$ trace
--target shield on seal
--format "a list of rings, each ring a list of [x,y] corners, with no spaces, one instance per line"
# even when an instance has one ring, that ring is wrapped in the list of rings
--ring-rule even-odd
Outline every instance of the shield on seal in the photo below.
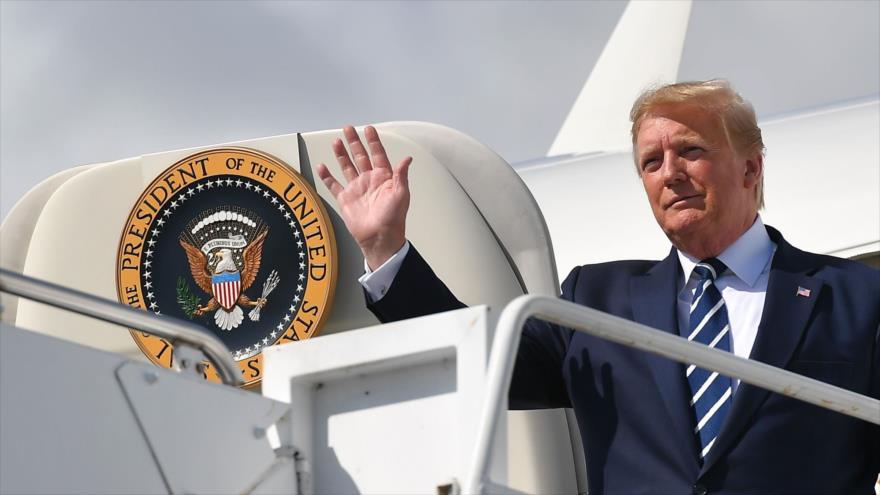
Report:
[[[223,309],[230,311],[235,305],[239,297],[241,286],[241,277],[239,272],[216,274],[212,276],[212,287],[215,298]]]

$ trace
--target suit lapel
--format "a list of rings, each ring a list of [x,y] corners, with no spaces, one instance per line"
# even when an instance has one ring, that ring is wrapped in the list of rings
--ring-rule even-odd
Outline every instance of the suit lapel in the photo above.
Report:
[[[777,246],[771,268],[762,317],[750,358],[780,368],[786,367],[799,343],[823,286],[822,280],[808,276],[814,268],[803,262],[805,258],[782,238],[778,231],[768,227],[768,232]],[[715,444],[705,460],[702,471],[707,471],[731,447],[732,443],[743,431],[750,419],[771,392],[747,383],[741,383],[734,397],[731,409]]]
[[[656,265],[645,275],[635,277],[631,280],[630,287],[634,321],[678,336],[677,307],[677,279],[680,275],[679,263],[674,248],[668,257]],[[663,400],[671,422],[678,433],[679,445],[686,445],[688,449],[687,454],[696,462],[697,451],[696,438],[693,432],[692,414],[689,406],[690,394],[685,378],[683,365],[672,360],[651,354],[646,354],[646,359],[651,371],[659,393]]]

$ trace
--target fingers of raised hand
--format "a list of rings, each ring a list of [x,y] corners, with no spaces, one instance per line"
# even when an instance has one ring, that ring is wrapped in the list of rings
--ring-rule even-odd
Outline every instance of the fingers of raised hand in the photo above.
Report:
[[[317,170],[318,174],[322,181],[334,197],[338,199],[339,194],[344,190],[343,186],[333,177],[328,168],[324,163],[318,164]]]
[[[390,168],[391,166],[387,156],[387,154],[376,130],[373,126],[367,126],[365,129],[365,135],[369,149],[373,166],[378,168],[381,167]]]
[[[411,156],[407,156],[398,164],[394,171],[395,186],[405,189],[408,189],[408,174],[409,168],[413,160]]]
[[[358,177],[358,172],[351,160],[347,151],[341,139],[336,139],[333,143],[332,147],[337,160],[347,181],[351,182]]]
[[[364,146],[356,130],[351,126],[345,126],[343,131],[352,153],[354,162],[360,172],[364,172],[372,169],[372,164]]]

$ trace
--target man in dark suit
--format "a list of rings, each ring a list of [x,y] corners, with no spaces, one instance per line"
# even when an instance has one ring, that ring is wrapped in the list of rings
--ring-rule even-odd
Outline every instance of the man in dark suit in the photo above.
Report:
[[[722,80],[670,85],[646,92],[636,102],[631,113],[635,163],[657,221],[674,246],[669,256],[660,262],[622,261],[575,268],[563,284],[561,297],[708,345],[875,397],[880,396],[880,275],[872,269],[844,260],[804,252],[788,244],[777,230],[764,226],[757,212],[763,203],[763,144],[753,109]],[[760,389],[724,376],[535,320],[527,325],[521,342],[510,392],[511,408],[573,407],[578,417],[586,454],[590,493],[870,493],[880,467],[880,427]],[[333,148],[349,185],[342,187],[322,165],[318,173],[337,199],[347,226],[365,254],[366,275],[362,279],[371,309],[384,322],[463,307],[405,238],[405,216],[409,201],[407,178],[410,157],[393,170],[374,128],[366,128],[369,155],[352,127],[345,130],[354,161],[338,139]]]

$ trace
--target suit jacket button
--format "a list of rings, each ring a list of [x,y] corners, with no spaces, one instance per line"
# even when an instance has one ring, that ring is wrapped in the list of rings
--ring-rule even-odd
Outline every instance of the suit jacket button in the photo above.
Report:
[[[705,495],[709,492],[705,486],[706,485],[699,484],[695,484],[693,487],[693,494],[696,495]]]

